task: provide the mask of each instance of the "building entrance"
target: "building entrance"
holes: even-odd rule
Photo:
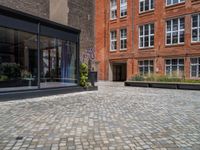
[[[117,64],[113,64],[113,81],[126,81],[127,73],[127,67],[126,63],[115,63]]]

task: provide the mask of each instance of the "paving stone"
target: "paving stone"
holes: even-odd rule
[[[149,150],[153,149],[164,150],[193,150],[200,150],[200,115],[200,91],[194,91],[175,90],[161,89],[124,87],[122,83],[99,82],[99,91],[79,93],[37,98],[0,103],[0,149],[7,150],[56,150],[61,150],[74,149],[81,150],[85,149],[98,150],[117,150],[130,149],[141,150],[145,149]],[[16,137],[23,137],[22,140],[16,140]]]

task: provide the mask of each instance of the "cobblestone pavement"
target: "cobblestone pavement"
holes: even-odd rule
[[[124,87],[122,83],[99,82],[99,91],[72,94],[39,98],[8,102],[0,102],[0,150],[51,150],[75,150],[87,149],[96,150],[113,150],[117,149],[122,150],[135,149],[139,150],[146,149],[175,150],[188,150],[192,149],[196,150],[200,150],[200,91],[189,91],[158,89],[152,89],[128,87]]]

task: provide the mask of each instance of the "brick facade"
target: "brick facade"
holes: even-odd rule
[[[12,8],[13,9],[14,9],[37,16],[48,19],[49,17],[49,0],[0,0],[0,5],[1,5]]]
[[[99,80],[108,80],[110,75],[109,74],[109,66],[116,62],[127,62],[127,79],[131,78],[130,77],[139,73],[138,64],[138,60],[147,60],[151,59],[154,60],[154,73],[161,74],[165,74],[165,59],[170,58],[182,58],[185,60],[184,63],[185,68],[184,70],[186,78],[190,78],[190,58],[194,56],[200,56],[200,42],[194,43],[191,42],[191,14],[200,13],[200,1],[196,0],[187,0],[183,3],[167,6],[165,0],[162,1],[158,0],[154,0],[154,10],[149,11],[141,13],[139,13],[139,0],[127,0],[128,5],[127,10],[127,16],[123,18],[120,18],[120,0],[117,0],[117,19],[113,20],[110,20],[110,0],[104,0],[100,2],[96,0],[96,17],[95,21],[96,25],[95,27],[96,31],[96,57],[99,62]],[[179,17],[182,16],[185,18],[185,40],[184,44],[181,44],[166,46],[165,42],[166,40],[165,32],[166,24],[166,20],[173,18]],[[154,23],[154,47],[141,49],[139,47],[139,26],[149,23]],[[120,51],[119,48],[120,40],[119,33],[120,29],[126,27],[128,32],[127,39],[127,51]],[[110,30],[117,30],[117,50],[112,52],[110,50]]]

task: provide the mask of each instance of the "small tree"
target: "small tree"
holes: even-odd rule
[[[88,77],[88,68],[87,64],[83,63],[80,65],[80,86],[84,87],[88,87],[89,86]]]

